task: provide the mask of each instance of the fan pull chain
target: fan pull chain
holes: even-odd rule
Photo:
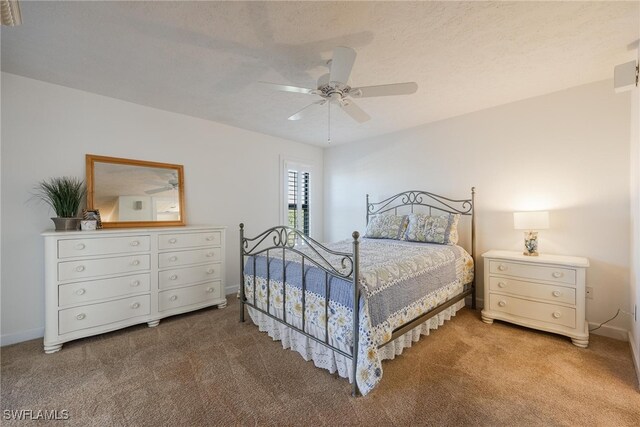
[[[328,104],[328,137],[327,141],[329,145],[331,142],[331,129],[330,125],[331,121],[331,110],[330,105],[331,107],[331,101],[329,101]]]

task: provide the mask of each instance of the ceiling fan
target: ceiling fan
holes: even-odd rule
[[[179,182],[176,174],[172,174],[172,175],[167,182],[167,185],[165,186],[145,191],[146,194],[154,194],[162,192],[171,190],[175,190],[178,188],[178,184]]]
[[[334,104],[338,106],[357,122],[362,123],[368,121],[371,117],[356,104],[352,98],[361,98],[382,96],[405,95],[416,93],[418,87],[417,83],[413,82],[389,84],[373,86],[353,87],[349,85],[349,79],[356,57],[356,53],[354,49],[347,47],[336,47],[333,51],[333,57],[328,63],[330,72],[319,77],[316,89],[265,82],[258,82],[276,90],[320,96],[322,99],[316,101],[290,116],[288,120],[298,120],[302,118],[316,105]]]

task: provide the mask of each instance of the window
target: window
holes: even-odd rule
[[[287,225],[302,231],[305,235],[309,234],[309,188],[310,173],[307,171],[302,171],[287,169],[288,176],[287,193],[288,204],[287,205]]]
[[[281,212],[282,224],[296,229],[307,235],[314,231],[311,213],[311,205],[312,199],[311,188],[312,177],[313,173],[311,167],[297,161],[285,160],[283,158],[281,171],[282,181],[282,207]]]

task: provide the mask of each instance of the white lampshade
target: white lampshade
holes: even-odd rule
[[[549,229],[549,215],[548,211],[530,211],[528,212],[514,212],[514,229],[527,230],[532,230]]]

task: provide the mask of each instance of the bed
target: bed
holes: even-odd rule
[[[240,224],[241,283],[240,290],[240,321],[245,322],[245,308],[254,323],[285,347],[296,351],[319,367],[349,379],[353,395],[368,394],[380,382],[383,372],[381,360],[393,358],[414,342],[452,317],[464,305],[466,296],[471,296],[471,306],[475,309],[476,299],[474,274],[475,222],[474,207],[475,191],[472,187],[470,199],[453,199],[423,191],[405,191],[378,202],[370,202],[367,194],[367,237],[361,238],[357,231],[347,240],[322,245],[298,230],[284,226],[272,227],[251,238],[244,236],[244,225]],[[458,236],[457,227],[459,218],[466,218],[470,236],[467,240],[468,251],[457,244]]]

